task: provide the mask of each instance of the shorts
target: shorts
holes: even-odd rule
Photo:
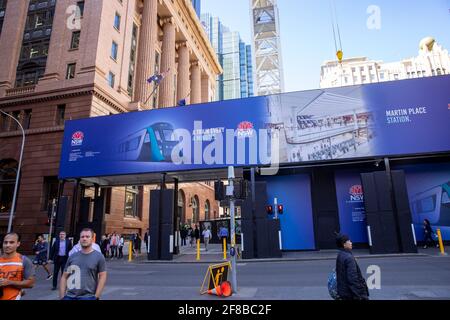
[[[46,259],[40,259],[36,258],[38,259],[33,260],[33,264],[36,265],[47,265],[48,263]]]

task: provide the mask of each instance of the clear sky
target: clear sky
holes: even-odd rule
[[[433,36],[441,46],[450,51],[450,0],[334,0],[341,34],[344,58],[359,56],[366,56],[370,59],[392,62],[418,55],[420,40],[427,36]],[[320,72],[320,66],[324,61],[336,59],[330,5],[332,0],[278,0],[280,19],[282,49],[286,91],[293,91],[319,88]],[[220,18],[224,24],[234,31],[239,31],[243,40],[250,44],[251,36],[250,0],[202,0],[202,13],[208,12]],[[367,11],[372,4],[380,8],[381,29],[369,29],[366,24],[371,15]]]

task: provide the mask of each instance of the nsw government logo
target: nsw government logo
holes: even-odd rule
[[[238,125],[237,132],[237,137],[240,138],[252,138],[254,134],[254,124],[248,121],[243,121]]]
[[[350,196],[350,202],[362,202],[363,200],[363,190],[361,185],[354,185],[350,188],[349,192]]]
[[[80,131],[76,131],[72,136],[71,145],[74,146],[81,146],[83,142],[84,137],[84,133]]]

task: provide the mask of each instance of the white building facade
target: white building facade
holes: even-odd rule
[[[381,61],[370,60],[366,57],[360,57],[345,59],[340,63],[337,61],[326,61],[321,67],[321,71],[320,88],[327,88],[357,85],[389,81],[417,78],[450,74],[450,57],[449,52],[439,45],[431,38],[426,38],[421,41],[420,46],[419,55],[414,57],[397,62],[385,63]]]

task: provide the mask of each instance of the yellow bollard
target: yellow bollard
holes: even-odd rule
[[[223,260],[227,260],[227,247],[226,238],[224,238],[223,241]]]
[[[129,244],[129,250],[128,261],[131,262],[132,260],[132,241],[130,241]]]
[[[197,259],[195,260],[200,261],[200,240],[197,240]]]
[[[440,251],[441,255],[446,255],[444,248],[441,232],[440,228],[439,230],[438,228],[437,232],[439,243]]]

